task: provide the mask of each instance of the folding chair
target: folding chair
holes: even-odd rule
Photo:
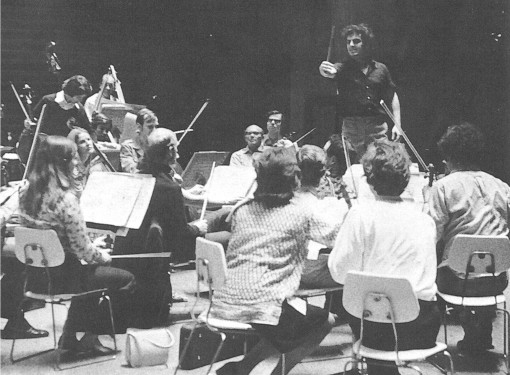
[[[10,355],[10,359],[14,363],[42,354],[47,353],[52,351],[56,352],[57,357],[55,365],[58,370],[63,370],[60,365],[61,359],[61,350],[57,343],[54,305],[60,305],[68,308],[64,303],[80,298],[89,298],[95,296],[100,296],[100,303],[105,299],[108,304],[112,332],[111,337],[113,337],[115,353],[117,352],[117,346],[110,298],[107,294],[107,289],[100,289],[79,293],[54,294],[54,290],[55,286],[50,274],[50,268],[57,267],[63,264],[65,259],[64,251],[57,235],[55,231],[51,229],[44,230],[21,227],[14,228],[15,238],[15,253],[18,260],[26,265],[27,272],[29,267],[44,268],[48,279],[48,286],[46,294],[40,293],[35,293],[27,290],[27,275],[24,284],[24,297],[45,301],[47,303],[51,304],[54,347],[22,358],[14,359],[14,352],[16,339],[13,340]],[[104,357],[94,363],[115,359],[116,355],[109,357]],[[76,365],[71,367],[76,367],[92,363]]]
[[[435,347],[428,349],[400,350],[396,324],[410,322],[418,317],[420,308],[417,298],[408,279],[392,276],[383,276],[366,272],[350,271],[347,276],[344,287],[343,304],[348,313],[360,319],[361,321],[360,339],[353,344],[353,358],[345,364],[344,373],[349,364],[357,364],[361,361],[366,363],[366,359],[376,360],[386,362],[394,362],[397,366],[411,368],[421,374],[421,370],[416,366],[408,365],[413,362],[426,361],[438,368],[442,373],[447,374],[447,371],[433,362],[428,358],[442,352],[449,360],[451,372],[454,375],[454,369],[451,357],[447,350],[447,344],[436,342]],[[363,346],[364,325],[365,321],[380,323],[387,323],[392,325],[395,343],[394,351],[377,350]]]
[[[447,305],[459,307],[473,308],[487,306],[495,306],[497,311],[501,311],[504,317],[503,350],[503,354],[505,361],[505,365],[508,373],[509,369],[508,350],[508,321],[510,314],[506,308],[506,300],[504,294],[496,292],[496,277],[497,275],[510,269],[510,241],[508,237],[504,236],[496,236],[474,235],[459,234],[454,238],[448,257],[448,266],[454,271],[465,274],[463,282],[463,293],[459,296],[438,292],[438,295],[445,301]],[[493,278],[494,292],[482,297],[465,297],[466,286],[466,282],[470,276],[490,276]],[[445,337],[445,341],[447,344],[447,325],[445,321],[444,327]],[[497,307],[498,304],[503,304],[503,309]],[[445,314],[449,310],[445,305]]]
[[[221,244],[199,237],[196,241],[196,248],[197,296],[195,304],[191,310],[192,317],[195,322],[195,325],[187,341],[179,359],[179,363],[175,370],[174,375],[177,373],[185,356],[196,329],[201,323],[205,323],[208,329],[219,334],[221,340],[208,369],[207,374],[211,372],[212,368],[218,357],[228,334],[247,335],[245,336],[258,335],[251,325],[234,321],[213,318],[209,317],[213,302],[212,300],[213,290],[221,288],[225,284],[227,267],[224,250]],[[209,304],[207,310],[197,317],[194,314],[194,310],[201,288],[201,283],[207,285],[209,293]],[[285,375],[285,354],[281,353],[282,375]],[[245,355],[247,350],[245,341]]]

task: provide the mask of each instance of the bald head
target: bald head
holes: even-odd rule
[[[164,128],[157,128],[148,136],[148,144],[146,152],[147,158],[150,162],[163,163],[174,163],[178,157],[177,147],[178,143],[175,133],[168,129]]]
[[[263,135],[263,131],[262,128],[256,125],[249,125],[245,130],[245,140],[248,148],[253,151],[259,148],[261,144]]]

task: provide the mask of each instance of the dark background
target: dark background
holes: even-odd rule
[[[319,127],[306,141],[322,146],[335,128],[335,109],[331,102],[336,89],[333,82],[318,75],[318,65],[326,58],[332,23],[336,26],[337,42],[342,27],[350,23],[368,22],[376,34],[375,58],[388,66],[397,85],[402,108],[402,124],[409,137],[426,162],[441,163],[434,145],[448,125],[461,120],[471,121],[483,128],[489,140],[484,169],[510,181],[509,91],[508,0],[314,0],[251,0],[246,1],[224,0],[110,0],[106,1],[74,0],[21,1],[3,0],[1,11],[1,99],[3,104],[2,135],[4,141],[9,130],[14,136],[21,131],[23,115],[9,86],[10,80],[19,88],[27,81],[39,97],[58,90],[63,79],[75,74],[85,75],[97,91],[100,78],[112,63],[116,68],[127,102],[147,105],[157,113],[161,124],[175,130],[186,128],[207,98],[212,100],[180,147],[182,163],[186,163],[196,150],[235,150],[244,146],[243,129],[254,122],[265,127],[264,113],[277,107],[285,112],[285,132],[294,131],[299,135],[314,127]],[[62,63],[63,72],[60,78],[48,73],[44,49],[50,40],[57,42],[56,52]],[[345,46],[338,42],[333,57],[342,58]]]

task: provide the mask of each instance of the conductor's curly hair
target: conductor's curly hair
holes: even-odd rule
[[[367,181],[380,196],[399,196],[405,189],[408,184],[410,177],[410,169],[411,161],[407,152],[401,143],[392,142],[386,139],[377,140],[369,145],[367,150],[361,160]]]
[[[443,157],[448,160],[465,166],[479,166],[482,161],[485,148],[485,138],[479,127],[467,122],[456,125],[450,126],[438,142],[438,148]]]
[[[359,24],[355,24],[349,25],[343,28],[341,34],[341,38],[346,39],[350,35],[355,34],[355,33],[360,35],[363,42],[369,47],[374,39],[374,34],[371,28],[365,23],[361,23]]]

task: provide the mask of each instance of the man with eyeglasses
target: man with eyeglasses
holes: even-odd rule
[[[281,133],[281,127],[283,119],[283,113],[277,110],[273,110],[268,112],[267,117],[267,129],[268,133],[263,136],[262,143],[265,146],[271,146],[269,147],[275,146],[276,143],[284,137]]]
[[[396,120],[400,123],[400,105],[395,86],[389,71],[385,65],[372,59],[372,52],[371,47],[374,37],[372,30],[365,24],[346,26],[342,31],[342,39],[345,40],[348,56],[343,62],[333,64],[327,61],[322,62],[319,68],[320,74],[326,78],[335,79],[337,84],[338,108],[343,119],[342,130],[342,135],[346,137],[350,148],[356,153],[356,162],[360,159],[366,150],[368,145],[376,139],[386,138],[388,129],[387,116],[380,103],[382,99],[391,109]],[[392,130],[392,140],[397,140],[400,136],[398,129],[394,126]]]
[[[256,125],[249,125],[245,130],[245,134],[244,138],[246,143],[246,147],[233,153],[231,157],[230,164],[232,166],[240,166],[253,167],[253,160],[264,150],[265,146],[262,145],[263,129]]]

